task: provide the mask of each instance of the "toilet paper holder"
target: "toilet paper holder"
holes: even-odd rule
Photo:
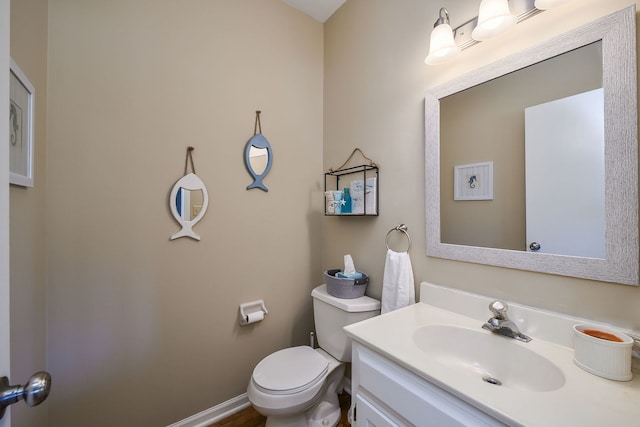
[[[263,300],[258,300],[254,301],[240,304],[239,310],[240,314],[240,325],[243,326],[263,320],[264,315],[268,314],[268,311]]]

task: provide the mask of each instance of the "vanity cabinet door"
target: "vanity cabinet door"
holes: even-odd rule
[[[352,384],[356,398],[356,426],[401,426],[438,427],[502,427],[506,425],[448,392],[405,369],[381,355],[354,341],[353,347]],[[386,424],[374,416],[380,416],[382,420],[390,420]],[[368,424],[360,419],[369,419]]]
[[[380,409],[375,406],[360,393],[356,397],[356,404],[357,410],[355,427],[404,427],[408,425],[406,424],[397,423]]]

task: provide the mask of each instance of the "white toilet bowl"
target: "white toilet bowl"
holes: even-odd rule
[[[267,417],[266,427],[318,427],[335,426],[340,418],[340,406],[337,397],[344,373],[344,364],[338,361],[321,349],[313,349],[307,345],[280,350],[266,357],[255,368],[247,390],[249,399],[256,410]]]
[[[321,285],[312,290],[316,334],[320,348],[315,350],[308,346],[293,347],[278,351],[264,358],[255,368],[247,389],[247,393],[249,400],[256,410],[267,417],[266,427],[335,427],[341,416],[338,395],[341,391],[345,367],[344,362],[351,362],[351,341],[343,331],[344,326],[378,315],[380,311],[380,301],[367,296],[351,299],[341,299],[329,294],[325,285]]]

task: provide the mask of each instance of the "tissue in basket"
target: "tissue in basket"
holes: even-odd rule
[[[362,272],[362,278],[357,279],[339,278],[334,275],[342,270],[336,269],[324,271],[324,275],[327,286],[327,292],[334,297],[346,299],[352,299],[362,297],[365,293],[368,282],[368,276]]]

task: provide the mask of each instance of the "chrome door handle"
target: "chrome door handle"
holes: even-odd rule
[[[9,385],[9,381],[8,377],[4,377],[0,378],[0,420],[4,415],[5,411],[8,406],[23,399],[28,406],[36,406],[43,402],[47,397],[50,391],[51,385],[51,377],[49,373],[41,371],[34,374],[24,386],[19,385],[13,386]]]
[[[529,246],[529,248],[533,251],[537,251],[541,249],[541,245],[537,242],[532,242]]]

